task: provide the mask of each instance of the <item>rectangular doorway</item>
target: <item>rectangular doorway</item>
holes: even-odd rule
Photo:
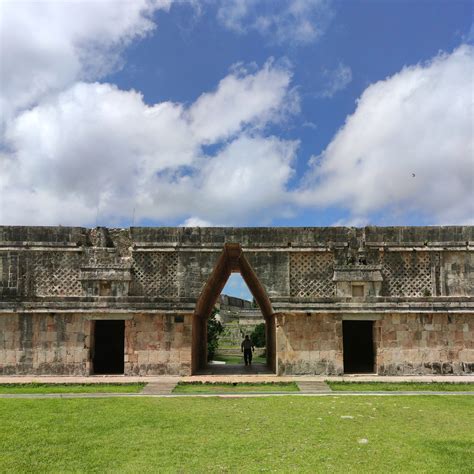
[[[343,322],[343,353],[344,373],[373,373],[375,368],[373,334],[373,321],[359,321],[349,320]]]
[[[93,370],[95,374],[124,374],[124,346],[125,324],[125,320],[95,320],[94,335]]]

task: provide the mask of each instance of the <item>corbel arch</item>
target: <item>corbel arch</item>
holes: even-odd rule
[[[247,259],[239,243],[226,243],[222,252],[197,301],[193,321],[193,340],[192,369],[194,373],[207,364],[207,321],[231,273],[240,273],[259,307],[266,322],[267,348],[267,364],[275,371],[275,362],[273,361],[275,353],[274,348],[275,314],[270,300],[264,288]]]

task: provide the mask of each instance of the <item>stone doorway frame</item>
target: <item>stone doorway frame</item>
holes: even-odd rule
[[[240,273],[259,307],[265,320],[266,338],[267,366],[276,373],[276,334],[275,313],[270,300],[264,288],[247,259],[239,243],[226,243],[223,250],[198,299],[193,316],[192,337],[192,374],[207,366],[207,321],[231,273]]]

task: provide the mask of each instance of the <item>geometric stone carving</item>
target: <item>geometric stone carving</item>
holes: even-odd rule
[[[334,256],[332,252],[292,252],[290,255],[290,295],[294,297],[331,297],[335,295],[335,283],[332,281],[333,277]]]
[[[178,254],[175,252],[139,252],[135,251],[132,255],[133,294],[161,297],[178,297]]]
[[[364,297],[371,296],[380,296],[383,278],[381,272],[381,265],[352,264],[350,265],[334,266],[334,274],[333,279],[336,283],[336,296],[345,297],[360,296]]]
[[[130,283],[132,279],[129,264],[107,264],[105,265],[99,265],[84,267],[81,268],[81,279],[84,292],[89,296],[128,296]]]
[[[333,280],[336,281],[349,281],[372,282],[381,282],[383,279],[380,271],[382,266],[375,265],[371,266],[365,265],[349,265],[347,266],[335,266]]]
[[[29,258],[30,263],[33,268],[34,294],[38,296],[82,296],[84,295],[80,279],[80,268],[82,257],[81,253],[71,252],[60,252],[48,251],[46,252],[32,252]]]
[[[409,297],[424,297],[432,295],[432,282],[430,258],[430,252],[418,251],[404,251],[400,252],[385,252],[383,256],[382,265],[382,271],[384,279],[384,294],[388,296],[393,296],[400,297],[404,296]]]
[[[12,291],[16,291],[18,287],[18,256],[16,253],[12,253],[8,252],[0,255],[0,294],[6,294]]]

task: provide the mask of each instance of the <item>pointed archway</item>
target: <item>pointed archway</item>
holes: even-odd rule
[[[192,367],[193,374],[207,365],[207,321],[231,273],[240,273],[259,307],[265,320],[267,348],[267,366],[274,372],[276,368],[275,351],[275,314],[270,300],[258,278],[244,254],[240,244],[236,243],[227,243],[203,289],[197,301],[193,319]]]

